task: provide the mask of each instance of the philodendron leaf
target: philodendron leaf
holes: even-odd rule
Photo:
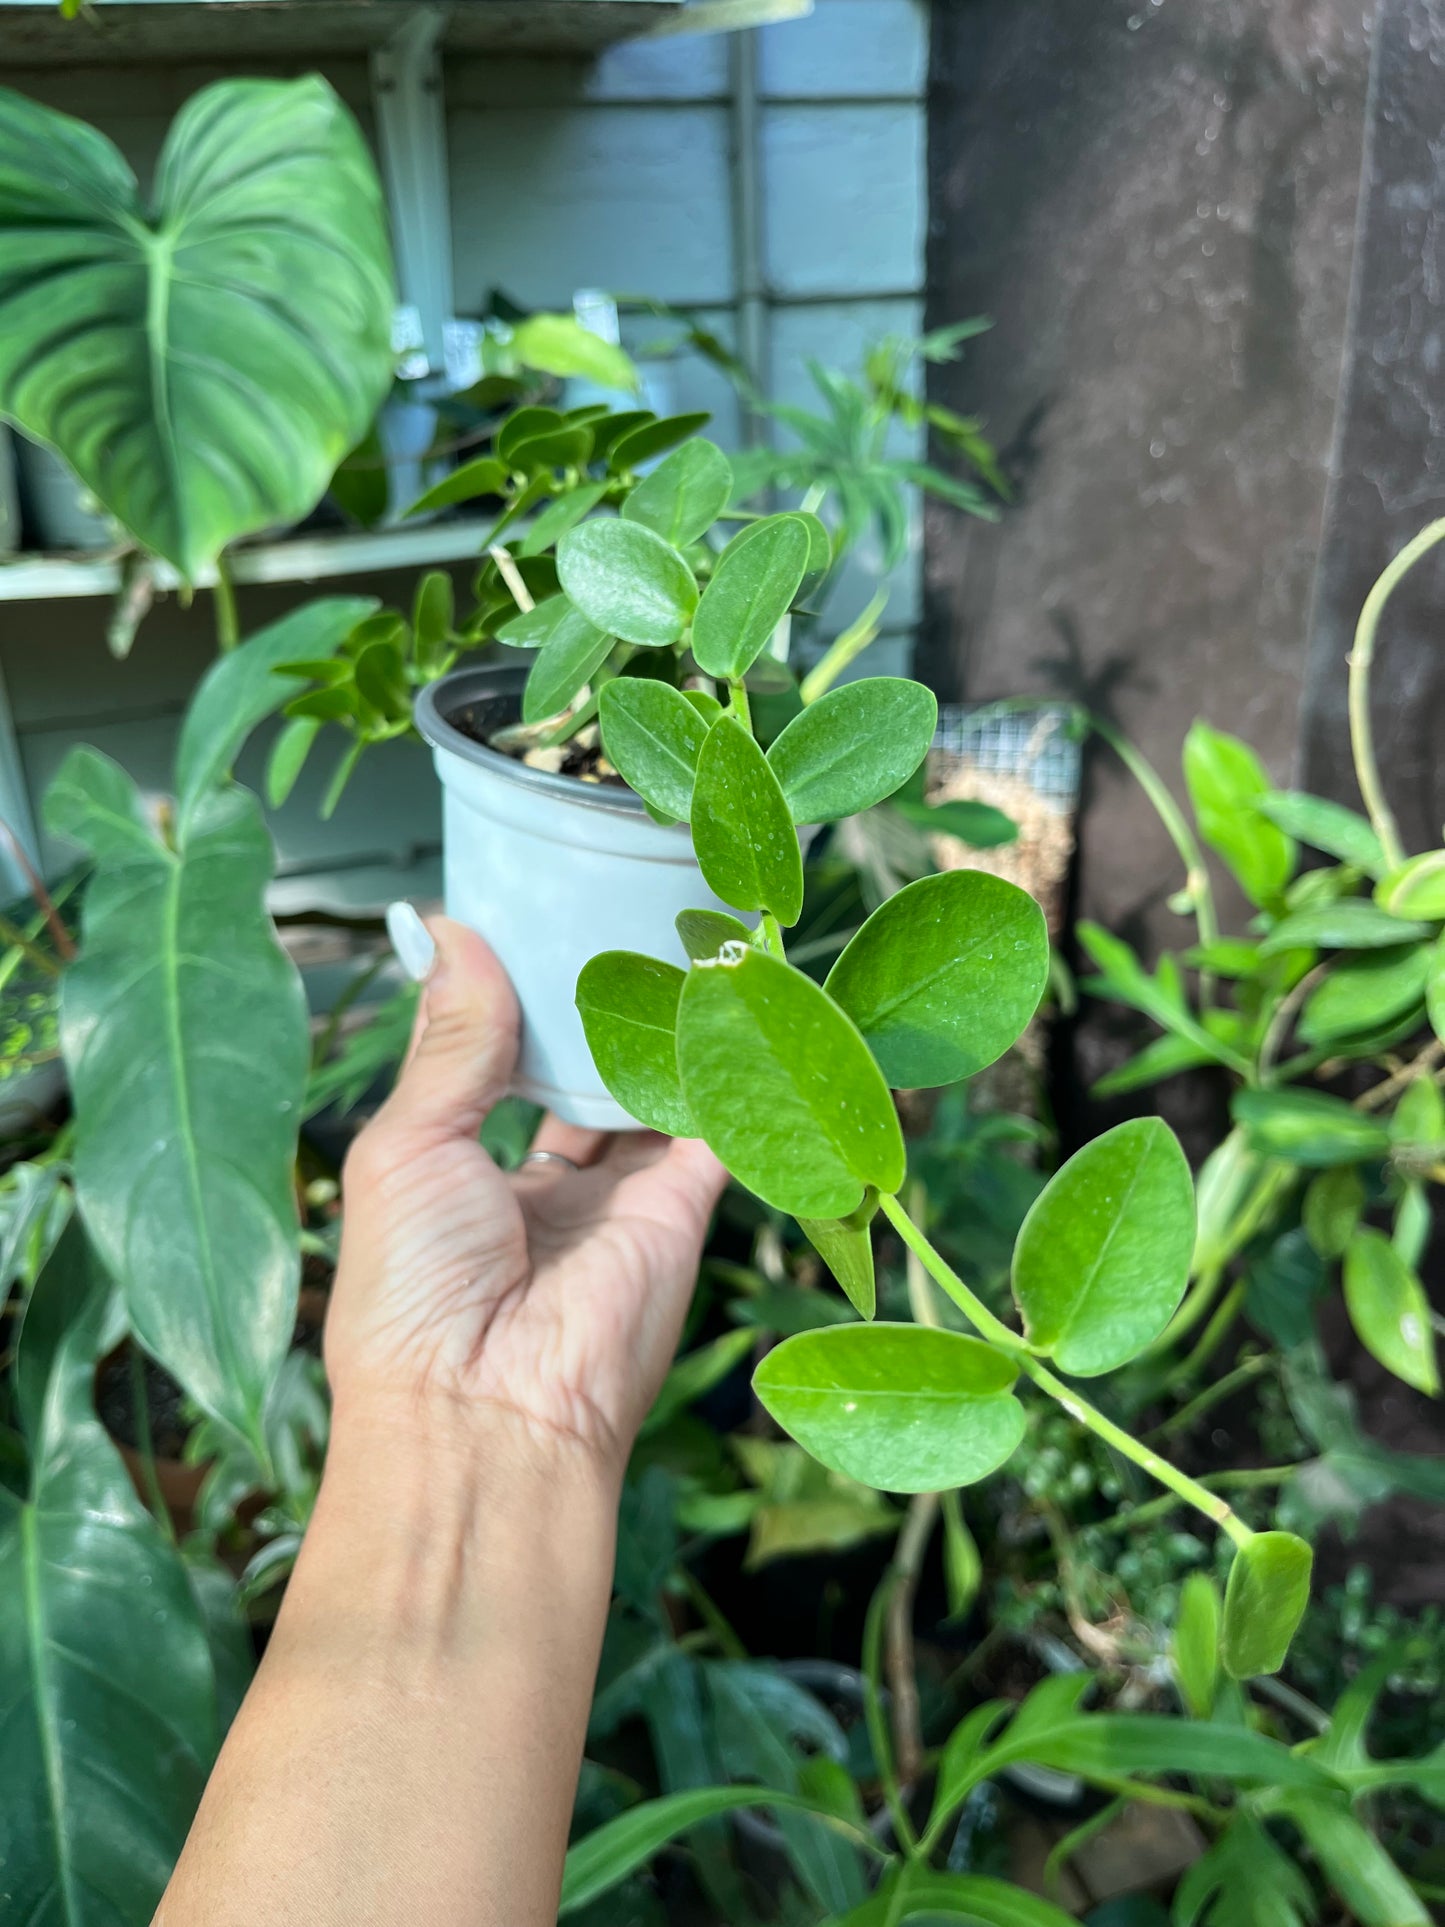
[[[1435,921],[1445,918],[1445,850],[1434,850],[1413,857],[1381,879],[1374,889],[1375,902],[1395,916]]]
[[[0,1484],[0,1677],[5,1683],[4,1743],[0,1747],[0,1810],[3,1814],[5,1918],[64,1927],[100,1927],[150,1920],[189,1827],[219,1738],[215,1678],[203,1625],[184,1566],[140,1501],[118,1452],[94,1414],[93,1387],[97,1358],[118,1343],[124,1320],[78,1221],[73,1219],[37,1282],[26,1311],[15,1378],[30,1457],[29,1483],[21,1495]]]
[[[694,961],[707,961],[716,957],[724,944],[731,942],[750,943],[753,934],[746,924],[724,912],[702,909],[681,911],[675,921],[678,936],[688,957]]]
[[[565,599],[559,597],[564,609],[533,662],[522,696],[522,721],[528,724],[539,723],[565,710],[606,659],[613,647],[613,637],[596,627]]]
[[[599,517],[569,531],[559,542],[556,553],[559,581],[568,598],[593,625],[634,645],[663,646],[680,641],[698,605],[697,585],[683,557],[657,534],[640,523]]]
[[[803,890],[802,860],[797,835],[780,787],[760,748],[745,728],[731,716],[723,716],[708,731],[698,757],[691,812],[694,849],[705,880],[722,900],[741,910],[769,910],[785,927],[795,923],[802,910]]]
[[[621,506],[622,518],[645,525],[677,549],[684,549],[703,535],[726,506],[732,489],[732,469],[722,450],[706,439],[694,438],[673,451],[633,488]]]
[[[1014,1250],[1012,1282],[1030,1343],[1071,1374],[1090,1377],[1122,1366],[1162,1332],[1179,1303],[1187,1281],[1195,1234],[1194,1192],[1188,1164],[1173,1132],[1159,1119],[1136,1119],[1123,1123],[1080,1149],[1053,1177],[1028,1212]]]
[[[709,726],[691,702],[672,685],[650,678],[617,677],[605,685],[600,695],[599,714],[604,752],[631,788],[663,813],[685,823],[690,817],[697,763]]]
[[[1018,1038],[1033,1015],[1048,979],[1049,951],[1045,921],[1036,900],[1018,886],[980,871],[958,870],[919,879],[886,900],[863,924],[832,968],[825,987],[858,1025],[893,1088],[917,1088],[954,1082],[991,1064]]]
[[[57,450],[105,507],[143,544],[193,581],[236,536],[298,519],[317,503],[338,463],[364,435],[392,380],[392,275],[380,184],[356,122],[329,85],[315,75],[294,81],[226,80],[196,93],[177,114],[160,158],[149,208],[120,152],[98,131],[14,92],[0,91],[0,412]]]
[[[263,904],[273,853],[255,798],[237,788],[208,791],[194,805],[173,849],[158,835],[130,778],[113,762],[86,746],[71,750],[46,798],[49,827],[87,847],[97,864],[85,901],[83,953],[66,973],[61,1002],[61,1040],[75,1102],[75,1172],[80,1205],[97,1250],[119,1285],[135,1335],[203,1409],[257,1443],[266,1393],[291,1337],[299,1269],[293,1166],[309,1056],[306,1003],[297,971],[277,943]]]
[[[1321,1169],[1386,1155],[1391,1141],[1386,1123],[1359,1111],[1340,1098],[1324,1092],[1285,1088],[1269,1090],[1244,1090],[1234,1096],[1232,1107],[1235,1120],[1243,1127],[1250,1146],[1264,1156],[1284,1158],[1302,1166]]]
[[[1222,1608],[1220,1592],[1212,1576],[1202,1572],[1190,1573],[1182,1586],[1170,1657],[1177,1682],[1188,1713],[1197,1720],[1210,1719],[1218,1687]]]
[[[1362,1225],[1354,1230],[1345,1249],[1343,1267],[1344,1298],[1353,1328],[1366,1350],[1397,1377],[1430,1397],[1439,1394],[1440,1379],[1430,1305],[1418,1275],[1382,1232]]]
[[[931,691],[908,679],[880,676],[831,689],[787,724],[766,753],[796,823],[823,823],[853,815],[892,794],[916,770],[927,753],[937,722],[937,703]]]
[[[679,1005],[677,1050],[683,1093],[698,1131],[736,1178],[772,1206],[804,1219],[840,1218],[856,1210],[868,1185],[891,1195],[903,1181],[906,1159],[897,1115],[882,1075],[853,1024],[824,991],[792,967],[753,948],[738,946],[689,971]]]
[[[811,547],[808,530],[798,518],[782,515],[762,521],[725,552],[698,605],[692,633],[692,652],[699,666],[710,675],[728,679],[741,678],[761,653],[796,595],[806,571]]]
[[[858,1209],[845,1218],[799,1220],[800,1227],[829,1268],[846,1297],[863,1319],[872,1320],[876,1307],[875,1270],[870,1225],[876,1210],[876,1195],[870,1187]]]
[[[1271,1531],[1256,1534],[1237,1551],[1227,1580],[1221,1640],[1221,1660],[1227,1674],[1238,1681],[1279,1671],[1308,1603],[1313,1554],[1308,1544],[1291,1532]]]
[[[978,1339],[920,1325],[871,1324],[805,1332],[784,1341],[767,1354],[754,1373],[754,1390],[775,1421],[824,1466],[881,1490],[904,1492],[939,1491],[973,1483],[1004,1464],[1024,1435],[1024,1412],[1011,1393],[1018,1373],[1012,1361]]]
[[[598,954],[585,965],[578,979],[576,1001],[588,1044],[604,1084],[625,1110],[645,1126],[676,1137],[697,1135],[678,1078],[676,1051],[677,1008],[685,974],[676,966],[629,952],[613,951]]]
[[[1264,906],[1279,899],[1293,871],[1297,852],[1291,839],[1257,809],[1259,801],[1274,792],[1254,751],[1237,739],[1197,721],[1187,734],[1183,755],[1184,775],[1203,839],[1222,856],[1253,903]]]

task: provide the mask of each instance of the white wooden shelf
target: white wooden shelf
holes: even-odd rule
[[[237,584],[306,582],[394,569],[407,569],[455,562],[478,556],[487,523],[480,520],[459,520],[369,532],[293,537],[236,549],[230,556],[232,577]],[[0,603],[112,595],[121,585],[121,561],[117,555],[28,554],[0,561]],[[180,587],[179,578],[167,563],[156,564],[155,585],[163,590]],[[200,577],[202,587],[214,582],[214,574]]]

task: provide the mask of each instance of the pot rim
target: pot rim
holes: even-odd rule
[[[642,799],[629,788],[583,782],[579,778],[538,770],[475,741],[452,723],[449,712],[464,703],[488,695],[520,693],[528,675],[527,667],[494,664],[469,666],[453,670],[421,689],[414,703],[414,723],[420,734],[434,749],[443,750],[517,786],[580,808],[645,819],[647,815]]]

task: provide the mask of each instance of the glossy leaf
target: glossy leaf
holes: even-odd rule
[[[153,201],[148,208],[128,164],[104,134],[17,93],[0,91],[0,411],[59,452],[85,485],[139,541],[193,581],[235,537],[304,516],[321,497],[337,465],[365,433],[392,380],[392,276],[380,184],[356,122],[327,82],[314,76],[296,80],[225,80],[196,93],[177,114],[156,168]]]
[[[83,746],[69,754],[46,799],[50,828],[86,846],[97,863],[85,900],[83,953],[65,975],[60,1033],[76,1109],[75,1173],[81,1208],[100,1255],[121,1288],[133,1331],[203,1409],[256,1441],[267,1389],[291,1338],[299,1266],[292,1167],[309,1057],[306,1005],[298,974],[278,945],[263,905],[273,856],[256,800],[240,789],[212,790],[198,800],[173,850],[157,836],[131,779],[108,759]]]
[[[1226,1588],[1220,1654],[1227,1675],[1239,1680],[1276,1673],[1280,1669],[1308,1603],[1313,1554],[1306,1542],[1290,1532],[1273,1531],[1258,1533],[1235,1553]]]
[[[1369,1352],[1394,1375],[1421,1392],[1434,1397],[1441,1387],[1429,1301],[1417,1274],[1383,1233],[1363,1225],[1354,1231],[1344,1252],[1343,1281],[1345,1303],[1356,1335]]]
[[[957,870],[919,879],[887,899],[862,925],[828,974],[827,989],[859,1026],[892,1087],[912,1088],[952,1083],[993,1063],[1021,1034],[1034,1013],[1047,981],[1049,949],[1044,917],[1036,901],[1020,887],[980,871]]]
[[[634,487],[619,510],[624,519],[644,524],[680,551],[698,539],[711,527],[727,504],[732,488],[732,470],[724,453],[711,442],[697,437],[676,449]]]
[[[619,677],[607,683],[601,692],[599,710],[603,746],[608,758],[633,790],[660,811],[682,823],[690,819],[697,764],[709,726],[684,694],[669,684],[651,678]]]
[[[666,417],[645,416],[607,442],[609,469],[615,474],[638,468],[682,443],[708,424],[711,417],[705,410]]]
[[[750,943],[753,934],[746,924],[724,912],[703,909],[681,911],[675,921],[678,936],[688,957],[694,961],[706,961],[716,957],[724,944],[732,942]]]
[[[1200,1571],[1189,1574],[1182,1585],[1170,1655],[1174,1674],[1188,1712],[1194,1719],[1207,1720],[1212,1714],[1219,1681],[1219,1652],[1223,1603],[1213,1577]]]
[[[698,605],[697,586],[685,561],[667,542],[640,523],[598,517],[570,530],[557,545],[557,566],[561,586],[577,609],[596,627],[635,645],[658,646],[679,642]]]
[[[727,679],[740,679],[766,647],[780,620],[788,611],[806,572],[810,547],[808,531],[797,519],[783,515],[758,524],[724,553],[698,605],[692,632],[692,652],[698,664],[708,674]]]
[[[785,927],[794,924],[801,912],[803,897],[802,860],[798,840],[782,791],[762,752],[746,729],[726,715],[707,733],[699,753],[691,809],[694,850],[705,880],[719,898],[740,910],[769,910]]]
[[[1409,1012],[1424,996],[1430,953],[1424,945],[1400,945],[1342,960],[1324,977],[1305,1003],[1297,1029],[1301,1040],[1311,1045],[1328,1044],[1360,1032],[1382,1027]]]
[[[627,1112],[648,1127],[676,1137],[696,1134],[678,1079],[676,1050],[677,1009],[685,974],[677,966],[628,952],[608,951],[591,958],[578,978],[576,1002],[588,1043],[603,1083]]]
[[[573,486],[542,508],[516,543],[516,555],[523,560],[543,555],[596,507],[606,494],[606,483]]]
[[[1293,841],[1254,807],[1272,791],[1268,778],[1254,751],[1238,739],[1196,722],[1186,736],[1183,754],[1184,777],[1203,839],[1224,858],[1251,900],[1263,906],[1279,899],[1293,871],[1296,853]]]
[[[1286,1159],[1308,1168],[1326,1168],[1382,1156],[1390,1149],[1387,1125],[1328,1093],[1288,1088],[1268,1090],[1248,1090],[1237,1093],[1232,1106],[1235,1119],[1243,1127],[1251,1147],[1262,1155]]]
[[[1341,1165],[1322,1171],[1309,1182],[1302,1203],[1302,1223],[1311,1245],[1324,1258],[1337,1258],[1343,1255],[1360,1221],[1365,1206],[1365,1189],[1358,1170],[1354,1165]]]
[[[281,808],[289,797],[300,775],[323,724],[320,717],[302,715],[289,718],[277,734],[268,757],[265,780],[265,799],[272,810]]]
[[[1374,876],[1385,870],[1386,861],[1380,840],[1366,818],[1341,804],[1301,792],[1273,791],[1255,800],[1254,808],[1286,834]]]
[[[571,314],[543,312],[525,317],[513,326],[509,346],[513,355],[525,366],[563,379],[576,378],[622,392],[635,391],[638,381],[637,370],[625,350],[588,329]]]
[[[1370,901],[1359,898],[1343,898],[1304,906],[1279,919],[1261,942],[1260,953],[1267,958],[1292,949],[1327,948],[1374,950],[1417,941],[1433,934],[1429,925],[1393,916]]]
[[[800,1228],[828,1267],[850,1303],[863,1319],[872,1320],[876,1306],[876,1281],[870,1224],[876,1210],[876,1197],[869,1191],[857,1211],[844,1218],[799,1220]]]
[[[801,824],[834,821],[857,813],[891,795],[922,763],[936,728],[938,703],[930,691],[908,679],[888,677],[867,679],[831,689],[788,723],[766,753],[782,788],[794,821]]]
[[[404,517],[433,512],[478,498],[500,495],[507,485],[509,474],[506,464],[491,456],[484,456],[461,465],[411,503],[404,513]]]
[[[857,1029],[824,991],[792,967],[751,947],[693,967],[685,981],[679,1008],[677,1050],[683,1092],[699,1132],[735,1177],[774,1207],[806,1219],[845,1217],[858,1207],[867,1184],[892,1194],[901,1184],[906,1166],[901,1131],[888,1089]]]
[[[1445,850],[1434,850],[1413,857],[1381,879],[1374,889],[1375,902],[1393,915],[1430,921],[1445,919]]]
[[[1083,1147],[1051,1179],[1025,1218],[1014,1252],[1012,1283],[1031,1345],[1051,1355],[1062,1371],[1091,1377],[1124,1364],[1163,1331],[1179,1302],[1187,1281],[1195,1236],[1194,1194],[1188,1164],[1174,1134],[1158,1118],[1126,1121]]]
[[[1025,1414],[1011,1392],[1018,1373],[1011,1360],[975,1338],[919,1325],[868,1324],[813,1331],[787,1339],[767,1354],[754,1373],[754,1391],[775,1421],[823,1465],[876,1489],[901,1492],[937,1491],[973,1483],[1005,1463],[1023,1436]]]
[[[954,838],[977,850],[997,848],[1016,842],[1019,832],[1017,823],[1000,809],[974,799],[948,799],[934,804],[895,798],[895,805],[912,825],[928,835]]]
[[[140,1503],[121,1459],[94,1413],[92,1391],[97,1357],[118,1342],[122,1327],[112,1295],[77,1220],[71,1223],[36,1286],[25,1317],[16,1382],[31,1457],[28,1486],[20,1496],[0,1485],[0,1676],[5,1682],[4,1745],[0,1745],[0,1809],[5,1815],[4,1894],[6,1918],[61,1927],[106,1927],[150,1920],[190,1824],[218,1741],[215,1680],[206,1637],[184,1565]]]
[[[614,638],[598,629],[563,598],[555,598],[563,602],[563,612],[535,658],[522,695],[522,719],[527,725],[542,722],[566,709],[611,653]]]

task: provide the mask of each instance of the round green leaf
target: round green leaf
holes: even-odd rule
[[[692,652],[699,666],[709,674],[728,679],[740,679],[767,645],[779,621],[786,614],[806,572],[811,544],[808,530],[797,517],[782,515],[755,525],[745,541],[726,550],[699,603],[693,625]]]
[[[541,722],[565,709],[613,650],[613,637],[595,626],[564,598],[552,598],[563,603],[563,612],[534,660],[522,697],[522,722],[529,724]]]
[[[1383,878],[1376,886],[1374,893],[1376,903],[1395,916],[1436,921],[1445,918],[1445,850],[1433,850],[1412,858]]]
[[[930,691],[912,680],[888,677],[862,680],[830,690],[789,722],[768,750],[768,760],[781,785],[795,823],[830,822],[860,812],[893,793],[922,763],[936,728],[937,702]]]
[[[660,646],[679,642],[698,605],[697,587],[685,561],[667,542],[640,523],[598,517],[567,532],[557,545],[557,568],[562,587],[572,603],[597,627],[635,645]]]
[[[1424,945],[1400,945],[1341,960],[1321,981],[1306,1002],[1297,1028],[1301,1040],[1312,1045],[1325,1044],[1360,1032],[1380,1028],[1403,1016],[1423,998],[1431,953]]]
[[[1009,1359],[975,1338],[919,1325],[870,1324],[803,1332],[778,1344],[760,1363],[752,1380],[759,1399],[777,1423],[825,1467],[880,1490],[902,1492],[941,1491],[976,1482],[1006,1462],[1025,1431],[1023,1409],[1011,1394],[1017,1370]]]
[[[1362,1113],[1343,1100],[1328,1093],[1289,1088],[1270,1090],[1247,1090],[1236,1093],[1232,1106],[1234,1117],[1244,1129],[1251,1148],[1264,1156],[1279,1157],[1309,1168],[1325,1168],[1382,1156],[1389,1150],[1389,1132],[1383,1121]]]
[[[741,910],[769,910],[785,927],[797,922],[803,899],[802,859],[796,832],[780,787],[760,748],[746,729],[731,716],[724,716],[708,731],[699,753],[691,810],[694,850],[705,880],[722,900]]]
[[[599,716],[605,753],[627,783],[650,804],[680,822],[690,816],[697,763],[709,727],[685,695],[669,684],[651,678],[622,677],[605,684],[600,697]]]
[[[0,90],[0,413],[57,450],[106,508],[141,542],[193,581],[236,536],[300,518],[316,504],[341,458],[362,438],[392,380],[392,275],[380,185],[356,122],[325,80],[313,76],[291,81],[227,80],[196,93],[176,116],[158,164],[150,208],[120,152],[98,131],[15,93]]]
[[[1220,1657],[1229,1677],[1240,1680],[1275,1673],[1281,1668],[1308,1602],[1313,1554],[1305,1541],[1286,1531],[1259,1532],[1237,1552],[1227,1580]]]
[[[678,1006],[685,974],[674,965],[628,952],[602,952],[585,964],[577,983],[576,1003],[597,1070],[610,1093],[639,1123],[672,1136],[694,1136],[696,1132],[679,1083],[675,1042]]]
[[[1367,1226],[1355,1229],[1344,1252],[1343,1281],[1345,1302],[1354,1330],[1367,1350],[1394,1375],[1421,1392],[1434,1397],[1441,1387],[1429,1301],[1418,1276],[1384,1234]]]
[[[679,1006],[677,1048],[683,1092],[698,1131],[735,1177],[773,1207],[810,1220],[844,1217],[857,1208],[867,1184],[891,1195],[903,1181],[906,1159],[897,1115],[883,1078],[856,1028],[826,993],[798,970],[753,948],[740,945],[689,971]]]
[[[753,933],[744,923],[724,912],[702,909],[682,911],[675,920],[675,927],[686,954],[694,961],[707,961],[716,957],[723,944],[729,942],[751,943]]]
[[[700,438],[683,443],[637,484],[624,501],[620,511],[622,518],[645,525],[679,550],[703,536],[726,505],[732,488],[732,470],[724,453],[711,442]]]
[[[1014,1252],[1012,1282],[1031,1345],[1051,1355],[1062,1371],[1092,1377],[1125,1364],[1164,1329],[1181,1299],[1187,1281],[1195,1234],[1194,1192],[1188,1164],[1173,1132],[1159,1119],[1133,1119],[1082,1147],[1052,1178],[1025,1218]]]
[[[958,870],[923,878],[886,900],[866,921],[832,967],[826,988],[858,1025],[893,1088],[918,1088],[954,1082],[992,1063],[1017,1039],[1033,1015],[1047,981],[1049,954],[1046,926],[1038,903],[1018,886],[980,871]]]

